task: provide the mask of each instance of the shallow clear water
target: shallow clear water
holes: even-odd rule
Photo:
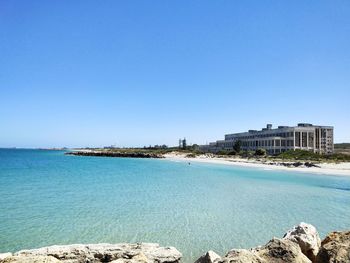
[[[331,230],[350,229],[350,177],[330,176],[231,167],[232,166],[179,162],[165,160],[67,156],[61,151],[19,150],[0,150],[0,252],[58,244],[111,242],[157,242],[164,246],[175,246],[183,253],[185,262],[191,262],[206,251],[210,249],[222,254],[232,248],[249,247],[264,243],[274,236],[280,237],[288,228],[302,221],[314,224],[322,236]]]

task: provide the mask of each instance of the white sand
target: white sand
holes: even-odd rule
[[[213,157],[209,155],[202,155],[195,158],[186,158],[187,154],[179,153],[170,153],[165,155],[166,159],[176,161],[193,162],[197,162],[218,164],[231,165],[236,166],[247,167],[258,168],[266,170],[280,170],[301,172],[310,173],[315,173],[331,175],[337,175],[350,176],[350,162],[338,163],[325,163],[317,164],[321,168],[315,167],[289,167],[277,165],[264,164],[263,162],[255,160],[250,160],[238,157],[233,157],[221,158]]]

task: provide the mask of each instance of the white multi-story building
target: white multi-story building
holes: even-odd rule
[[[217,152],[221,150],[225,150],[229,151],[233,149],[234,144],[238,141],[240,141],[242,150],[253,151],[260,149],[265,149],[270,154],[277,154],[289,150],[294,150],[298,149],[311,151],[315,153],[324,154],[330,154],[334,152],[333,133],[333,126],[321,126],[304,123],[299,123],[298,125],[293,127],[285,126],[279,126],[275,129],[273,129],[271,124],[267,124],[267,126],[261,130],[250,130],[246,132],[230,134],[225,134],[225,139],[214,142],[202,147],[202,149],[212,152]]]

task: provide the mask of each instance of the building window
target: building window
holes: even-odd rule
[[[307,147],[307,133],[306,132],[302,132],[302,147]]]
[[[296,147],[300,147],[300,132],[295,132],[295,145]]]
[[[314,141],[314,133],[309,133],[308,136],[308,147],[313,147]]]

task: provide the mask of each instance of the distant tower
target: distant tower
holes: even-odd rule
[[[186,144],[186,139],[185,137],[182,141],[182,148],[185,149],[186,149],[187,143]]]
[[[182,139],[179,139],[179,147],[181,150],[182,146]]]

